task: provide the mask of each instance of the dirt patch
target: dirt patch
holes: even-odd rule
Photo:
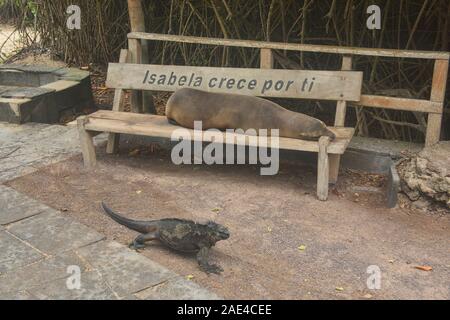
[[[194,275],[194,281],[226,298],[235,299],[316,299],[363,298],[449,299],[450,259],[448,254],[450,247],[449,235],[450,219],[446,216],[439,217],[398,209],[385,209],[382,195],[376,191],[383,182],[374,177],[368,185],[370,192],[356,192],[348,187],[357,185],[358,177],[352,173],[343,175],[338,186],[331,194],[329,202],[319,202],[315,196],[315,168],[297,163],[282,162],[280,175],[272,177],[259,177],[259,168],[252,166],[185,166],[179,167],[172,165],[168,153],[164,151],[152,152],[148,149],[130,153],[134,148],[123,145],[120,154],[112,156],[99,152],[99,167],[90,172],[83,169],[81,157],[76,157],[11,182],[12,187],[31,196],[124,244],[128,244],[137,234],[118,225],[105,216],[100,209],[100,202],[104,199],[112,208],[133,219],[155,219],[171,217],[187,218],[200,221],[214,220],[229,227],[232,235],[230,239],[220,243],[213,251],[212,259],[226,269],[222,276],[206,275],[199,270],[194,257],[175,253],[156,244],[151,244],[141,253],[182,275]],[[368,290],[367,285],[367,268],[372,265],[378,265],[382,272],[382,290]],[[433,266],[433,271],[425,272],[414,268],[420,265]]]
[[[0,62],[8,57],[21,47],[19,42],[20,38],[19,32],[18,34],[15,27],[5,24],[0,24]]]
[[[24,49],[11,58],[9,62],[16,64],[23,65],[43,65],[53,67],[58,67],[62,68],[67,67],[67,64],[62,61],[55,59],[50,53],[46,52],[41,52],[46,50],[36,47],[29,47]]]

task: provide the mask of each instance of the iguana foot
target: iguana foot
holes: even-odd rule
[[[215,274],[219,275],[224,271],[223,268],[218,265],[212,264],[207,264],[209,265],[205,265],[201,266],[202,271],[203,271],[208,274]]]
[[[141,244],[136,242],[135,240],[134,242],[130,243],[129,248],[133,250],[138,251],[145,248],[146,246],[145,244]]]
[[[219,274],[224,271],[223,270],[220,266],[214,264],[210,264],[208,261],[209,247],[202,247],[199,251],[197,255],[197,260],[201,270],[208,274],[212,274],[211,273],[220,275]]]

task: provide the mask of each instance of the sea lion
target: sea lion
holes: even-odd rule
[[[175,92],[168,101],[166,107],[166,116],[170,122],[184,127],[194,129],[194,121],[202,121],[203,130],[214,129],[224,130],[229,129],[242,129],[245,131],[249,129],[279,129],[279,136],[307,140],[317,140],[322,136],[328,136],[333,140],[336,136],[322,121],[306,115],[288,110],[275,103],[268,100],[252,96],[233,94],[214,93],[188,88],[184,88]]]

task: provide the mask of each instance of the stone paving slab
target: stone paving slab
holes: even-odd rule
[[[37,170],[41,167],[62,161],[70,157],[81,153],[77,129],[65,126],[30,123],[19,125],[0,122],[0,184],[33,172]],[[96,137],[94,140],[97,146],[106,141],[107,135],[103,134]]]
[[[12,300],[16,301],[33,300],[38,300],[33,295],[28,292],[24,291],[19,291],[21,292],[10,293],[0,294],[0,301]]]
[[[26,99],[31,99],[39,97],[55,92],[55,90],[50,89],[46,88],[34,87],[36,88],[30,87],[17,87],[19,88],[12,87],[11,89],[3,91],[0,95],[1,97],[5,98]]]
[[[12,235],[5,231],[0,231],[0,274],[2,274],[15,269],[40,260],[44,258],[44,256],[36,250],[12,236]]]
[[[55,67],[43,65],[30,65],[12,64],[14,65],[8,64],[3,64],[5,65],[0,65],[0,69],[7,70],[14,70],[26,72],[39,73],[53,73],[59,70],[63,69],[63,67]]]
[[[9,90],[19,88],[15,86],[6,86],[0,85],[0,95],[1,97],[2,93],[9,91]]]
[[[147,289],[136,294],[136,298],[143,300],[221,300],[217,295],[200,286],[193,282],[181,277],[176,278],[168,280],[168,281],[156,286]]]
[[[85,79],[89,77],[89,72],[74,68],[64,68],[55,71],[54,74],[58,76],[60,80],[65,80],[78,81],[80,82]]]
[[[28,242],[34,247],[48,254],[55,254],[60,253],[81,247],[101,240],[105,238],[103,235],[86,226],[66,217],[54,210],[48,209],[39,215],[20,221],[9,226],[7,230],[21,239]]]
[[[113,292],[108,286],[107,284],[97,272],[93,271],[82,274],[80,288],[72,290],[68,289],[67,283],[67,279],[62,279],[37,287],[30,289],[29,292],[35,297],[40,300],[117,300],[117,298]]]
[[[48,207],[18,192],[11,188],[1,185],[0,186],[0,225],[4,225],[12,223],[35,215],[45,211]]]
[[[148,288],[177,277],[177,275],[158,264],[122,245],[116,242],[110,241],[103,241],[77,250],[77,253],[82,257],[94,268],[99,271],[115,292],[121,297],[125,297]]]
[[[52,257],[39,261],[36,263],[12,270],[6,274],[0,275],[0,299],[7,297],[32,288],[38,286],[61,279],[65,279],[71,275],[68,272],[68,266],[79,266],[82,273],[90,270],[88,265],[87,265],[73,252],[68,252],[63,254]]]

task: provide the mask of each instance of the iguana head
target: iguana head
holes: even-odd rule
[[[210,234],[210,236],[215,242],[228,239],[230,236],[229,230],[226,227],[216,223],[210,220],[207,224]]]

